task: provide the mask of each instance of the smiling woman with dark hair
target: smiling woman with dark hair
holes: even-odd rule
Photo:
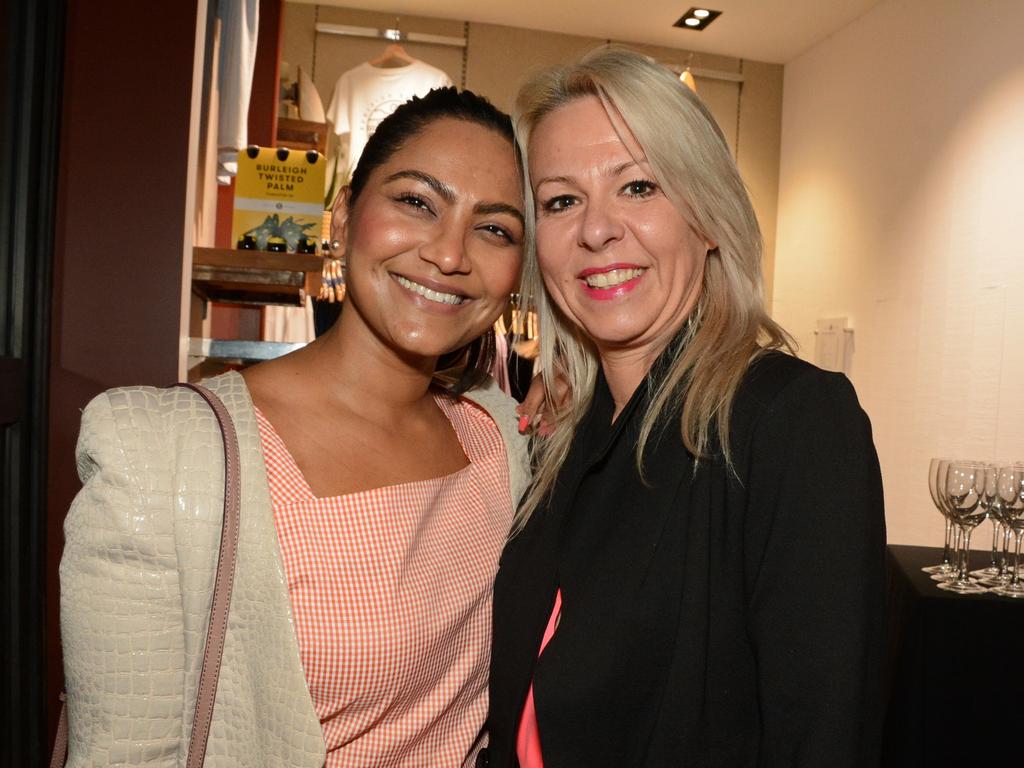
[[[225,404],[238,434],[241,453],[241,519],[234,587],[207,753],[220,766],[455,766],[475,763],[486,713],[491,591],[497,560],[529,473],[511,402],[487,377],[493,326],[518,278],[524,229],[521,186],[508,117],[474,94],[443,89],[406,104],[381,123],[362,156],[352,184],[334,207],[333,236],[346,244],[347,292],[340,319],[325,335],[290,356],[204,382]],[[77,458],[84,485],[67,518],[61,576],[62,629],[70,721],[70,765],[178,765],[184,762],[203,651],[224,499],[224,455],[213,416],[193,392],[137,387],[112,390],[94,399],[84,411]]]

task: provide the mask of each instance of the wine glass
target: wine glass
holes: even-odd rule
[[[955,570],[951,558],[951,541],[954,524],[944,508],[942,497],[946,474],[951,460],[947,459],[934,458],[930,460],[929,471],[929,491],[933,502],[945,521],[945,537],[943,551],[943,560],[941,564],[923,567],[921,571],[943,578],[952,575]]]
[[[999,467],[995,471],[997,479],[997,492],[989,507],[989,515],[999,520],[1001,535],[1001,551],[996,575],[980,578],[979,582],[988,587],[997,587],[1004,586],[1010,583],[1012,576],[1011,558],[1009,551],[1010,543],[1013,532],[1004,515],[1004,506],[998,494],[998,479]]]
[[[979,505],[985,490],[985,465],[975,462],[956,462],[950,463],[947,472],[944,497],[949,515],[961,531],[961,546],[956,579],[938,583],[938,588],[963,594],[982,593],[988,590],[969,577],[970,538],[972,530],[985,519],[987,512]]]
[[[1024,464],[1015,464],[999,468],[996,484],[1002,520],[1015,533],[1015,546],[1014,563],[1010,583],[991,589],[994,593],[1013,598],[1024,598],[1024,584],[1021,580],[1020,567],[1020,556],[1022,540],[1024,536]]]
[[[999,561],[999,543],[1002,538],[1002,527],[1001,517],[993,507],[996,503],[997,496],[996,491],[997,467],[992,464],[985,464],[985,478],[984,489],[978,506],[984,510],[992,524],[992,539],[990,563],[987,567],[972,571],[971,575],[977,577],[983,581],[987,579],[997,579],[1001,572]]]

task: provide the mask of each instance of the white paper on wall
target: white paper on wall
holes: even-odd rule
[[[824,369],[849,375],[852,361],[853,343],[853,329],[847,327],[848,319],[844,317],[818,319],[815,334],[815,354],[814,361],[817,366]]]

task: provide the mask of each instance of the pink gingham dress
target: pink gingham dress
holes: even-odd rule
[[[326,740],[328,768],[473,765],[488,706],[487,687],[490,647],[492,581],[512,517],[508,468],[503,440],[491,418],[474,403],[436,398],[452,425],[471,464],[451,475],[326,498],[315,497],[283,441],[263,414],[256,410],[277,529],[304,673]]]

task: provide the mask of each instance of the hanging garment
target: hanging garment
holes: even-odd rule
[[[268,306],[264,308],[262,320],[262,331],[261,338],[267,341],[308,343],[316,337],[314,326],[314,313],[311,297],[306,297],[304,306]]]
[[[389,115],[400,105],[414,96],[422,96],[434,88],[452,86],[452,81],[445,72],[420,60],[415,60],[409,65],[391,68],[380,68],[364,63],[342,74],[335,86],[326,117],[338,135],[350,134],[345,162],[339,165],[339,172],[346,180],[354,168],[369,137],[383,119]]]
[[[297,80],[298,86],[300,119],[320,123],[326,122],[326,118],[322,100],[308,72],[300,66],[297,68]]]
[[[227,185],[237,172],[237,152],[248,145],[247,127],[249,107],[255,64],[259,22],[259,0],[218,0],[217,15],[221,23],[218,77],[219,104],[217,141],[218,149],[218,182]]]

